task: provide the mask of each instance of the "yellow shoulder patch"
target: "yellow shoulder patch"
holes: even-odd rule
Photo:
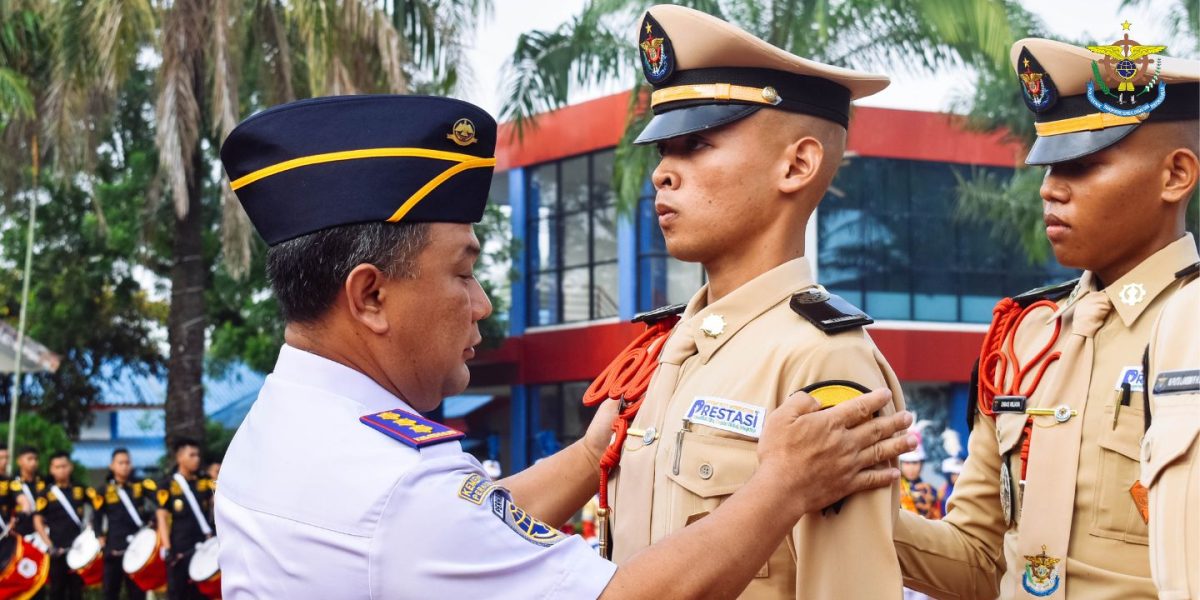
[[[38,481],[36,485],[36,489],[39,493],[45,489],[45,483],[42,481]]]
[[[95,510],[100,510],[103,506],[106,499],[98,495],[92,495],[91,500]]]
[[[39,497],[36,502],[36,510],[39,512],[44,511],[47,505],[47,501],[46,497]]]
[[[805,387],[800,390],[807,393],[817,400],[822,409],[830,408],[868,392],[868,388],[857,383],[843,380],[830,380],[819,382]]]
[[[157,500],[160,507],[166,507],[170,497],[170,493],[166,490],[158,490],[157,495]]]
[[[78,486],[73,489],[73,500],[81,500],[84,495],[84,490]]]
[[[148,490],[153,491],[157,490],[157,485],[155,481],[151,479],[145,479],[141,485]],[[136,483],[135,488],[136,490]]]

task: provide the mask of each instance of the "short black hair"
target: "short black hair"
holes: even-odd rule
[[[175,441],[172,447],[172,455],[177,454],[182,449],[186,447],[194,447],[198,449],[200,448],[199,442],[194,439],[185,437],[181,437]]]
[[[38,448],[31,446],[23,446],[18,449],[17,454],[18,458],[28,454],[32,454],[38,457],[39,453]]]
[[[117,447],[112,451],[111,458],[115,459],[117,455],[122,454],[129,455],[128,449],[124,447]]]
[[[61,458],[66,459],[70,462],[70,453],[61,450],[55,452],[51,454],[49,458],[49,462],[52,463],[56,460]]]
[[[360,264],[373,264],[392,278],[408,278],[416,275],[415,258],[428,245],[428,223],[384,223],[374,222],[335,227],[298,237],[278,244],[268,249],[266,260],[267,276],[286,322],[311,323],[321,318],[332,306],[349,273]]]

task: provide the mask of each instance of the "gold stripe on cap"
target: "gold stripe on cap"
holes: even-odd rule
[[[451,167],[431,180],[406,200],[394,214],[386,220],[390,222],[398,222],[414,207],[431,192],[447,180],[460,172],[471,169],[479,168],[494,167],[496,163],[496,158],[479,158],[474,156],[472,160],[464,161]]]
[[[768,105],[775,105],[782,101],[777,91],[772,87],[761,88],[735,85],[726,83],[713,83],[675,86],[654,91],[651,97],[651,106],[655,107],[661,104],[685,100],[708,99],[728,101],[733,100]]]
[[[475,165],[479,166],[491,166],[495,164],[495,158],[486,159],[467,154],[419,148],[389,147],[342,151],[299,157],[260,169],[243,176],[231,182],[231,187],[234,191],[260,180],[296,168],[332,162],[370,158],[401,158],[408,157],[425,158],[462,163],[474,163],[478,161],[490,161],[490,165]]]
[[[1044,137],[1077,132],[1098,130],[1116,126],[1140,124],[1149,114],[1125,117],[1103,112],[1099,112],[1082,116],[1047,122],[1035,123],[1036,132],[1038,136]]]

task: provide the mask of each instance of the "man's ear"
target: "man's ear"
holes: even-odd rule
[[[1190,197],[1200,177],[1200,159],[1190,150],[1183,148],[1178,148],[1172,152],[1164,159],[1163,168],[1163,177],[1164,181],[1162,199],[1167,202],[1173,203],[1185,201]]]
[[[351,317],[375,333],[381,335],[388,333],[389,325],[382,306],[387,292],[384,287],[387,277],[379,268],[371,264],[358,264],[347,276],[343,287]]]
[[[820,173],[825,151],[821,142],[814,137],[806,136],[788,145],[784,157],[786,169],[779,184],[779,190],[785,194],[794,194],[810,186]]]

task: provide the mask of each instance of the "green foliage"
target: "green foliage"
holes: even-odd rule
[[[483,347],[498,347],[508,332],[509,288],[516,279],[517,272],[513,267],[513,259],[520,245],[512,239],[509,215],[498,205],[488,202],[482,221],[474,227],[475,232],[484,250],[475,267],[476,276],[493,305],[493,313],[479,324]]]
[[[203,449],[202,450],[202,460],[204,464],[216,462],[223,462],[225,455],[232,440],[235,430],[228,429],[216,421],[209,420],[206,424],[206,435]]]

